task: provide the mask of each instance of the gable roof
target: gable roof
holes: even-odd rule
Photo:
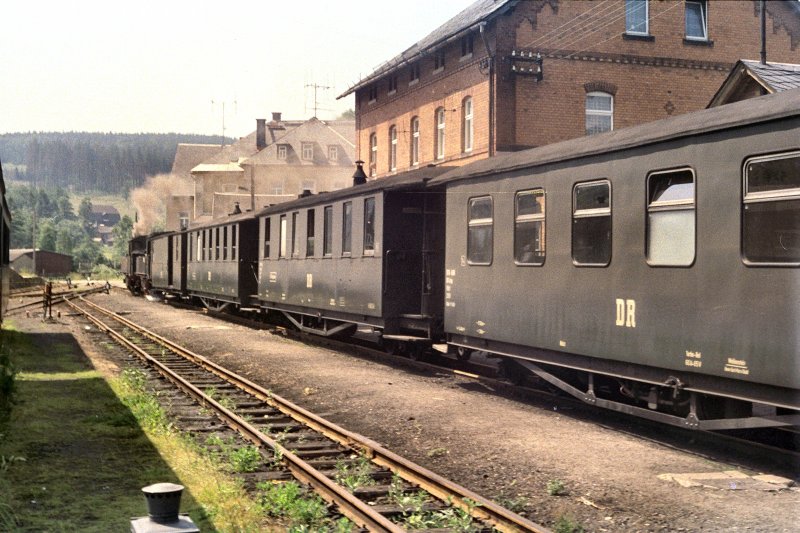
[[[519,0],[477,0],[472,4],[422,39],[398,55],[379,66],[373,73],[359,81],[336,98],[340,99],[364,87],[389,72],[404,64],[410,63],[418,58],[424,53],[445,43],[472,29],[476,29],[477,25],[490,19],[504,11],[507,7],[509,9],[517,4]]]
[[[328,146],[337,146],[342,148],[343,152],[339,154],[336,166],[351,166],[355,156],[355,121],[335,121],[336,127],[313,116],[301,125],[288,132],[275,142],[267,145],[264,149],[241,162],[242,165],[326,165],[330,164],[327,151],[321,148]],[[313,160],[303,160],[300,156],[302,152],[302,144],[311,142],[315,147]],[[277,152],[279,144],[288,146],[286,159],[278,159]]]
[[[219,144],[203,144],[179,143],[177,147],[172,167],[171,174],[184,178],[190,178],[192,169],[200,163],[216,154],[223,149]]]
[[[770,94],[800,87],[800,64],[774,63],[762,64],[758,61],[750,60],[739,60],[734,66],[726,79],[711,100],[707,107],[715,107],[729,102],[732,98],[749,84],[763,89],[763,91]]]
[[[119,211],[115,207],[111,205],[99,204],[92,204],[91,209],[92,214],[100,214],[119,215]]]

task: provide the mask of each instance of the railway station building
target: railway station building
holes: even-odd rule
[[[370,177],[380,177],[427,165],[461,165],[502,152],[514,151],[643,123],[705,108],[740,58],[759,58],[761,51],[761,3],[756,0],[611,0],[591,2],[558,0],[479,0],[345,91],[339,98],[355,94],[357,158],[365,161]],[[800,2],[766,1],[766,51],[769,62],[800,63]]]

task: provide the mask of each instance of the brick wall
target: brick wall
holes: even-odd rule
[[[434,53],[420,56],[420,81],[409,84],[409,63],[390,73],[397,76],[397,90],[390,95],[387,75],[377,81],[377,98],[371,102],[368,86],[356,91],[357,158],[370,162],[370,135],[377,135],[378,149],[375,176],[389,175],[389,129],[393,124],[398,129],[397,172],[410,168],[410,120],[417,115],[420,119],[420,166],[432,163],[461,164],[490,155],[490,148],[500,151],[522,149],[585,135],[585,94],[596,89],[614,95],[613,127],[617,129],[704,108],[738,59],[758,59],[760,48],[759,3],[751,0],[724,1],[710,0],[707,12],[708,41],[697,42],[685,39],[685,2],[681,0],[649,1],[649,35],[642,37],[625,36],[625,0],[608,3],[548,0],[530,0],[489,21],[484,33],[495,58],[494,96],[496,113],[493,132],[490,136],[490,80],[485,45],[476,31],[472,56],[461,60],[461,44],[459,38],[445,46],[445,68],[434,73]],[[772,62],[800,62],[800,16],[784,3],[768,2],[768,59]],[[511,50],[542,52],[544,77],[541,82],[511,72]],[[462,153],[461,103],[466,96],[473,97],[474,147],[471,153]],[[443,162],[434,158],[435,111],[439,106],[447,109],[445,155]]]

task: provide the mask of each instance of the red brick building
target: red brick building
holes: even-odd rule
[[[459,165],[503,151],[512,151],[632,125],[705,108],[739,58],[759,58],[761,43],[760,2],[751,0],[608,0],[600,1],[530,0],[477,0],[465,10],[343,93],[340,98],[355,92],[357,157],[365,161],[372,177],[432,164]],[[800,2],[767,1],[767,49],[770,62],[800,63]]]

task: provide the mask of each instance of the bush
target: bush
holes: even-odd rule
[[[0,424],[8,419],[13,401],[16,388],[15,379],[17,371],[11,363],[9,353],[5,343],[0,344]]]

